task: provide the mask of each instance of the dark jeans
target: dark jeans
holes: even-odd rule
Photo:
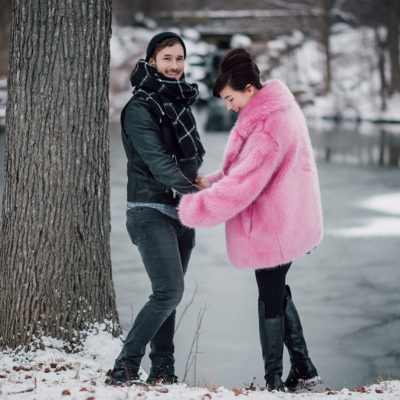
[[[265,318],[273,318],[284,315],[284,310],[285,284],[286,275],[291,265],[291,263],[286,264],[271,268],[256,269],[255,273],[259,292],[259,300],[264,303],[265,311]]]
[[[175,327],[175,309],[182,299],[184,288],[184,278],[195,239],[195,233],[193,229],[183,226],[179,221],[169,217],[154,209],[147,207],[137,207],[127,211],[127,229],[132,241],[138,248],[147,273],[151,281],[152,293],[147,302],[138,314],[130,331],[127,336],[122,350],[116,361],[116,368],[125,367],[133,371],[138,371],[142,357],[145,353],[146,345],[150,342],[151,348],[150,357],[152,361],[152,367],[156,363],[164,362],[173,368],[174,359],[173,355],[174,349],[173,339]]]

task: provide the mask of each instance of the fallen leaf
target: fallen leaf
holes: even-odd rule
[[[26,374],[25,379],[31,379],[32,377],[33,376],[27,375]]]
[[[202,399],[205,400],[205,398],[207,398],[211,399],[212,398],[211,394],[207,393],[205,394],[204,395]]]
[[[96,381],[93,381],[92,379],[91,384],[91,385],[96,386]]]
[[[383,392],[383,390],[379,389],[375,389],[375,392],[378,393],[382,394]]]
[[[52,371],[48,368],[46,368],[44,372],[46,373],[50,373]]]
[[[366,387],[360,386],[359,386],[357,390],[357,391],[362,393],[366,393],[368,391],[364,388]]]
[[[51,362],[50,367],[54,369],[55,368],[57,367],[57,363],[52,363]]]
[[[238,396],[243,393],[242,389],[235,389],[235,388],[231,390],[234,392],[235,396]]]
[[[81,388],[80,391],[87,391],[89,390],[85,388]]]
[[[71,395],[71,394],[69,390],[66,390],[62,391],[62,393],[63,396],[70,395]]]
[[[0,375],[0,378],[6,378],[6,376],[4,375]]]
[[[166,388],[159,388],[161,389],[156,389],[157,392],[163,393],[167,393],[170,391]]]

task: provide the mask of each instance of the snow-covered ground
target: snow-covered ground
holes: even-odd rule
[[[400,399],[400,381],[383,381],[367,386],[361,386],[356,389],[350,390],[345,388],[340,391],[334,391],[327,388],[321,388],[319,392],[288,393],[268,392],[262,387],[238,387],[230,389],[222,387],[191,387],[185,384],[163,385],[143,385],[112,387],[104,384],[106,370],[111,365],[116,353],[121,349],[121,341],[101,330],[96,333],[89,334],[80,353],[68,354],[63,351],[63,343],[53,339],[45,340],[48,347],[44,350],[39,350],[35,353],[23,352],[16,354],[12,352],[3,352],[0,362],[0,399],[37,400],[75,399],[80,400],[127,400],[131,399],[162,400],[200,400],[219,399],[223,400],[238,399],[270,400],[277,399],[287,400],[294,399],[321,399],[332,394],[334,399],[353,400],[363,399],[373,400]]]

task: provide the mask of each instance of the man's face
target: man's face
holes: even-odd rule
[[[155,61],[153,58],[149,58],[149,63],[155,66],[157,71],[167,77],[179,80],[182,76],[184,72],[184,50],[182,44],[177,43],[172,46],[164,48],[157,53]]]

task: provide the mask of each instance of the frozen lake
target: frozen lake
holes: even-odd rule
[[[352,143],[358,139],[354,136],[346,136],[347,143],[339,142],[327,133],[324,138],[320,136],[312,140],[319,146],[317,152],[325,221],[325,238],[317,249],[294,263],[288,275],[294,299],[301,316],[310,354],[327,386],[336,389],[374,382],[379,378],[400,378],[400,260],[400,172],[399,168],[379,167],[379,139],[365,135],[361,137],[362,146],[352,152]],[[254,273],[250,271],[238,271],[229,265],[225,249],[224,230],[222,226],[197,230],[197,244],[193,253],[186,278],[186,293],[178,312],[178,319],[198,284],[198,293],[184,317],[176,335],[176,363],[178,376],[182,378],[197,323],[198,313],[204,305],[208,306],[202,324],[197,357],[196,378],[198,384],[223,385],[230,388],[250,384],[255,376],[255,384],[264,385],[263,370],[257,323],[257,291]],[[118,126],[111,125],[111,202],[112,222],[111,245],[114,280],[121,323],[125,333],[129,330],[133,319],[150,294],[150,285],[136,248],[132,245],[125,228],[125,207],[126,163]],[[201,134],[207,152],[203,171],[207,173],[219,168],[227,134]],[[4,135],[0,133],[0,195],[2,192]],[[146,354],[142,366],[148,371],[149,362]],[[288,371],[288,358],[285,353],[285,377]],[[194,383],[193,367],[187,381]],[[390,156],[384,153],[384,161]],[[329,164],[326,159],[336,161]]]

